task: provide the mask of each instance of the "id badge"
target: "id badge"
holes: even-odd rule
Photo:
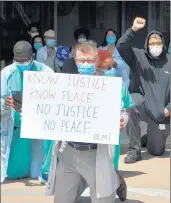
[[[159,129],[162,130],[166,130],[166,125],[164,124],[159,124]]]

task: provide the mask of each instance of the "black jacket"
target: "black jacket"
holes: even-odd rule
[[[152,119],[158,123],[169,123],[170,117],[165,118],[164,113],[164,108],[166,108],[170,111],[170,76],[171,60],[167,52],[165,44],[163,35],[157,31],[153,31],[148,34],[145,44],[144,49],[133,48],[131,44],[137,32],[132,31],[132,29],[128,29],[124,35],[120,39],[117,44],[117,48],[121,56],[126,62],[132,70],[134,81],[134,92],[139,93],[144,96],[145,100],[145,105],[147,113]],[[149,53],[148,48],[148,43],[150,35],[155,33],[161,36],[163,43],[163,50],[161,55],[157,58],[152,57]]]
[[[78,72],[77,66],[74,59],[73,58],[69,58],[66,60],[65,61],[62,68],[62,73],[75,74],[79,73]]]

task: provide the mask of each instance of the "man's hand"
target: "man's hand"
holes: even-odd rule
[[[6,96],[5,103],[5,108],[9,109],[7,108],[11,107],[14,108],[16,111],[21,112],[21,106],[20,108],[14,100],[13,100],[12,96],[8,96],[7,98]]]
[[[164,116],[166,117],[170,116],[170,113],[166,107],[164,110]]]
[[[125,126],[124,117],[122,115],[120,118],[120,131],[122,131],[123,130]]]
[[[5,103],[5,108],[9,108],[9,107],[13,106],[13,100],[12,96],[8,96],[7,98],[6,96]]]
[[[137,19],[136,17],[133,23],[132,30],[135,32],[139,30],[144,28],[146,23],[146,20],[142,18],[137,17]]]

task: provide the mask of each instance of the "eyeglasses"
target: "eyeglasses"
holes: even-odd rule
[[[96,63],[97,59],[98,58],[90,59],[76,58],[76,61],[79,63],[86,63],[86,62],[90,64],[92,63]]]

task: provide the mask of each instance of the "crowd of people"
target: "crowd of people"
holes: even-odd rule
[[[20,41],[16,43],[13,49],[14,59],[12,64],[4,68],[1,72],[1,183],[6,179],[16,179],[30,177],[36,179],[38,178],[41,183],[46,184],[46,195],[54,195],[54,203],[74,203],[89,185],[92,203],[113,203],[117,194],[121,201],[126,200],[127,194],[127,186],[125,180],[119,173],[120,144],[123,131],[128,135],[129,141],[128,152],[124,162],[127,163],[134,163],[142,159],[141,152],[141,147],[147,147],[148,152],[155,156],[160,156],[165,152],[166,139],[170,132],[170,70],[171,66],[170,51],[170,41],[168,47],[161,32],[155,31],[149,33],[144,44],[144,49],[139,49],[133,46],[134,37],[145,27],[146,23],[145,19],[139,18],[135,18],[132,27],[131,26],[119,40],[117,34],[113,29],[108,29],[104,35],[104,40],[99,48],[96,43],[90,39],[90,32],[85,28],[78,29],[74,32],[74,36],[76,43],[71,47],[56,45],[56,34],[54,30],[49,30],[44,33],[44,36],[39,35],[39,31],[36,27],[32,27],[28,33],[31,38],[27,41]],[[12,96],[18,92],[22,93],[23,87],[23,71],[34,71],[89,75],[93,76],[118,77],[122,77],[122,99],[120,119],[120,127],[119,144],[115,146],[111,145],[91,143],[66,142],[46,140],[26,139],[20,138],[22,118],[22,106],[18,107],[17,101]],[[147,124],[147,134],[142,136],[140,121],[145,121]],[[130,80],[134,80],[131,95],[129,92]],[[113,87],[114,92],[117,87]]]

